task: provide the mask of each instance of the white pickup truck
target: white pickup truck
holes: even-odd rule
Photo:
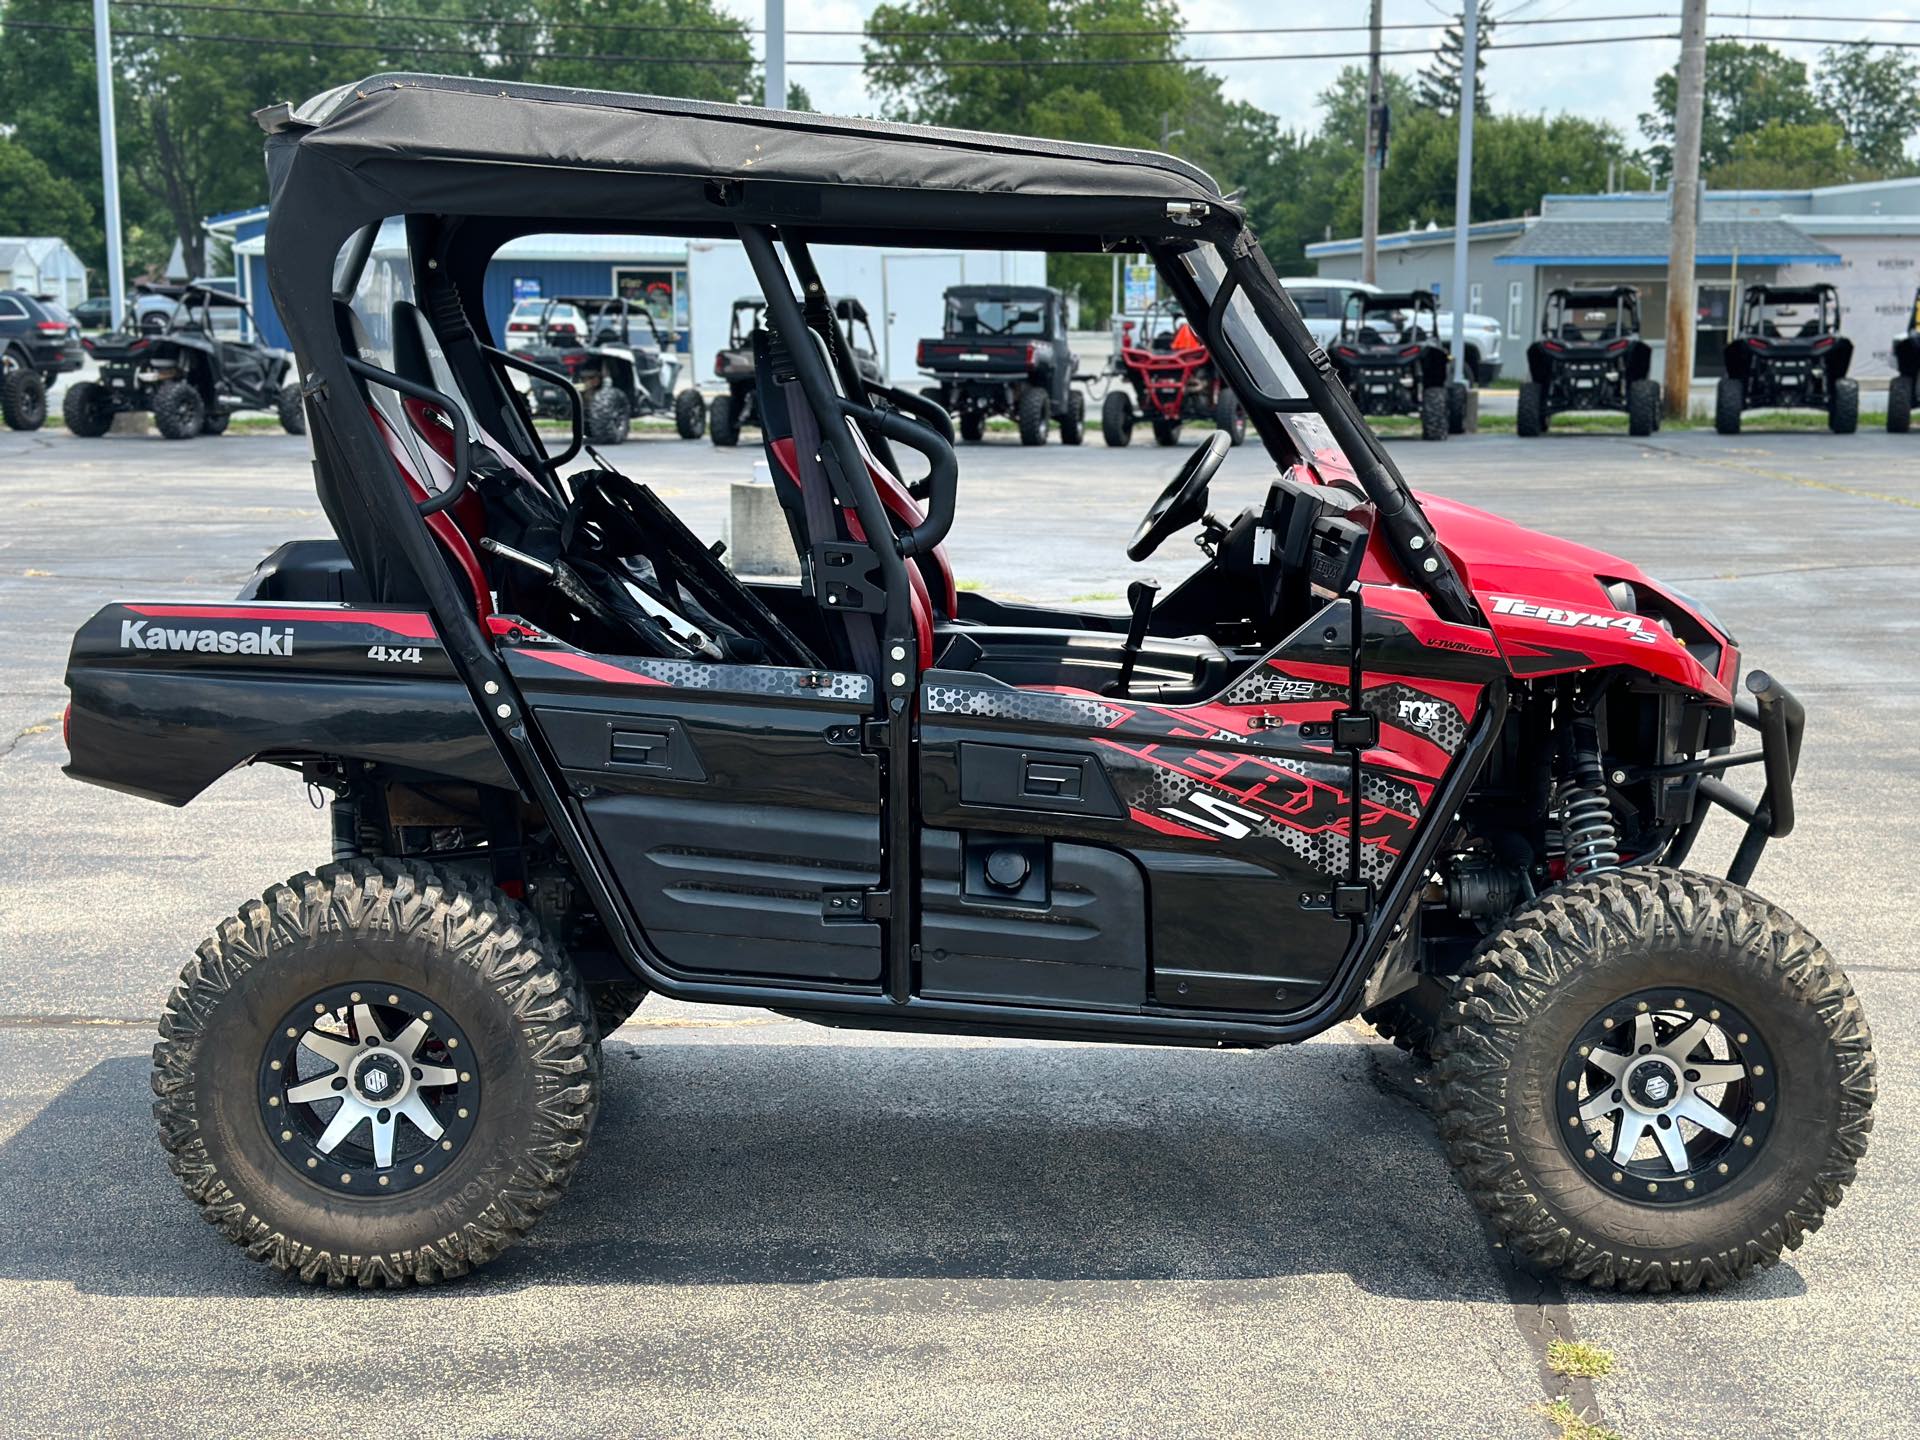
[[[1310,331],[1323,346],[1330,344],[1338,334],[1346,298],[1355,292],[1378,293],[1382,287],[1354,280],[1327,277],[1283,277],[1283,284],[1300,309]],[[1468,366],[1473,384],[1484,386],[1495,380],[1501,369],[1501,327],[1497,318],[1469,312],[1465,317]],[[1438,315],[1438,339],[1451,346],[1453,312],[1443,304]]]

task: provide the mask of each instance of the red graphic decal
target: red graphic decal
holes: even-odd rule
[[[615,684],[651,686],[664,686],[666,682],[581,654],[566,651],[528,650],[523,652],[528,656],[587,677]]]
[[[430,616],[422,612],[390,611],[344,607],[330,609],[267,605],[252,606],[162,605],[139,604],[126,606],[134,612],[152,618],[196,618],[214,620],[246,620],[264,622],[346,624],[375,628],[412,639],[438,641]]]

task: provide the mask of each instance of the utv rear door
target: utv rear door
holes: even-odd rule
[[[864,917],[864,893],[881,884],[880,785],[877,763],[860,745],[861,726],[873,707],[872,681],[867,676],[775,667],[596,656],[535,644],[507,648],[507,661],[609,872],[654,953],[667,967],[703,977],[780,977],[863,984],[878,981],[881,964],[880,927]]]

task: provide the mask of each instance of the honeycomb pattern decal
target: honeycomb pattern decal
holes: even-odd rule
[[[1132,715],[1132,711],[1107,704],[1092,697],[1012,688],[927,684],[922,691],[922,712],[1099,729],[1107,729]]]

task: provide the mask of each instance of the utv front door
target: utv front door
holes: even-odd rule
[[[568,789],[648,945],[665,966],[702,977],[793,978],[864,985],[878,982],[881,968],[880,928],[865,916],[864,893],[881,885],[880,786],[877,763],[859,742],[874,699],[870,677],[790,668],[596,656],[535,643],[508,647],[504,654]]]

